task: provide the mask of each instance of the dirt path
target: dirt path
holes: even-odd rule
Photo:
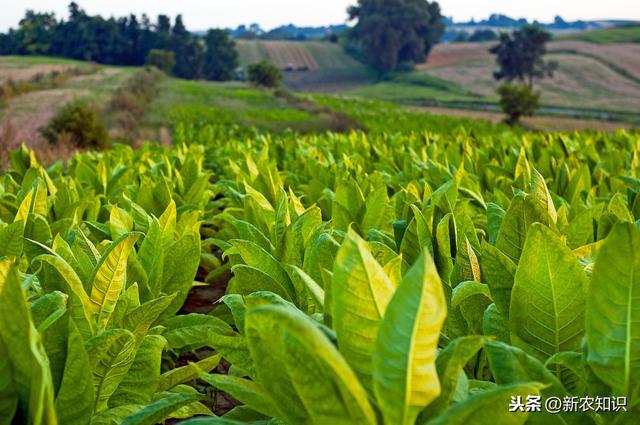
[[[36,149],[41,157],[45,160],[50,156],[54,159],[68,157],[74,150],[63,146],[52,147],[41,137],[39,129],[47,124],[59,109],[72,100],[81,98],[98,99],[97,87],[109,83],[122,70],[106,68],[94,74],[75,77],[68,80],[59,88],[48,90],[35,91],[10,99],[5,107],[0,109],[0,161],[4,160],[2,156],[24,144],[31,148]],[[110,87],[100,87],[105,92],[111,91]]]

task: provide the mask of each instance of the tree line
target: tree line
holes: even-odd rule
[[[139,18],[135,15],[117,18],[112,17],[107,19],[100,16],[89,16],[77,3],[73,2],[68,7],[69,15],[67,20],[58,20],[54,13],[42,13],[29,10],[20,22],[18,27],[0,35],[0,55],[48,55],[95,62],[110,65],[139,66],[146,64],[151,53],[166,52],[169,56],[168,60],[171,65],[169,72],[179,78],[194,79],[227,80],[233,78],[235,69],[238,65],[238,56],[234,44],[225,30],[211,30],[203,37],[191,34],[186,28],[182,16],[178,15],[172,24],[171,18],[165,15],[159,15],[153,23],[146,14]]]

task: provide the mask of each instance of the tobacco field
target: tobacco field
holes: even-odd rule
[[[45,168],[26,147],[14,152],[0,176],[0,424],[105,425],[109,424],[268,425],[636,424],[640,408],[640,138],[637,133],[530,133],[469,128],[310,134],[245,134],[209,127],[198,128],[179,127],[172,148],[149,143],[138,150],[120,144],[103,153],[85,152]],[[627,402],[618,412],[594,407],[556,414],[508,409],[514,397],[542,398],[609,397]],[[217,289],[200,313],[187,308],[196,293]]]

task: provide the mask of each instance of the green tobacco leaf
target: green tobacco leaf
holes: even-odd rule
[[[530,230],[515,277],[510,308],[510,326],[513,343],[543,361],[561,351],[579,351],[582,337],[584,333],[584,314],[588,281],[585,273],[574,254],[569,250],[557,236],[542,224],[534,224]]]
[[[483,337],[477,336],[470,336],[456,339],[446,346],[447,347],[438,354],[436,361],[436,367],[441,387],[441,395],[431,403],[419,417],[424,420],[436,417],[448,408],[453,400],[460,376],[466,364],[476,355],[483,345]]]
[[[17,410],[19,401],[17,393],[14,387],[12,376],[12,366],[4,343],[0,343],[0,424],[5,425],[11,425]]]
[[[543,384],[547,387],[542,391],[547,396],[551,395],[560,396],[564,395],[566,392],[558,378],[552,373],[540,362],[520,349],[501,342],[489,340],[484,340],[484,346],[486,351],[488,362],[497,384],[513,384],[521,382],[538,382]]]
[[[68,326],[66,357],[62,381],[55,400],[55,407],[60,424],[79,425],[86,425],[92,413],[94,399],[94,392],[90,361],[84,345],[84,341],[73,320],[67,320]]]
[[[495,304],[491,304],[486,309],[483,315],[482,324],[482,334],[488,337],[494,337],[503,342],[509,342],[511,341],[509,326],[509,321],[505,317],[498,309]]]
[[[240,264],[232,267],[233,277],[229,284],[227,294],[248,295],[260,291],[270,291],[292,302],[291,294],[286,288],[267,274],[255,267]]]
[[[155,425],[170,417],[173,412],[196,401],[202,400],[206,397],[198,393],[191,394],[181,393],[170,394],[163,398],[143,408],[134,414],[125,418],[120,425]]]
[[[158,391],[167,391],[180,384],[196,379],[202,371],[209,372],[218,366],[222,356],[219,353],[194,363],[197,368],[195,371],[191,364],[173,369],[161,375],[159,379],[158,387]]]
[[[268,391],[272,399],[277,401],[278,417],[290,423],[370,424],[375,424],[375,417],[364,390],[354,373],[345,360],[317,323],[294,308],[283,305],[266,305],[249,309],[246,316],[246,333],[252,358],[256,361],[257,382]]]
[[[509,309],[511,301],[511,294],[514,282],[517,267],[510,258],[495,247],[483,241],[482,248],[482,253],[480,263],[482,274],[483,282],[488,285],[491,296],[500,312],[507,318],[509,315]]]
[[[522,425],[526,423],[530,413],[521,411],[509,412],[509,406],[512,398],[520,397],[525,401],[527,396],[538,396],[544,385],[537,383],[520,383],[511,385],[504,385],[473,395],[463,402],[455,404],[436,419],[426,422],[425,425],[465,425],[469,424],[480,425]]]
[[[0,260],[0,344],[3,348],[9,367],[4,367],[3,378],[8,378],[16,392],[18,401],[18,409],[33,423],[57,423],[54,405],[54,389],[47,357],[39,335],[31,320],[26,300],[23,294],[17,269],[8,260]],[[0,386],[7,388],[10,384],[5,380]],[[10,406],[14,405],[14,400],[11,396],[8,401]]]
[[[243,337],[215,334],[210,337],[210,345],[234,366],[241,368],[246,373],[252,377],[256,375],[255,370],[255,364],[252,359],[249,350],[247,339]]]
[[[365,203],[365,208],[364,215],[362,219],[361,228],[364,235],[368,234],[370,230],[375,229],[383,231],[391,231],[392,211],[390,206],[386,186],[381,186],[367,196]]]
[[[159,335],[149,335],[143,338],[137,351],[133,362],[127,373],[120,383],[117,389],[109,399],[109,407],[115,407],[130,404],[136,404],[145,405],[151,402],[154,394],[156,392],[160,378],[161,363],[163,350],[166,344],[166,339]]]
[[[111,244],[96,267],[91,282],[91,300],[93,304],[93,310],[98,322],[99,326],[105,327],[115,307],[119,297],[125,285],[126,281],[127,260],[138,237],[136,234],[127,234]]]
[[[21,222],[26,223],[30,213],[32,212],[32,208],[34,197],[34,191],[32,188],[27,194],[20,204],[20,205],[14,219],[14,223],[21,221]]]
[[[490,202],[487,205],[487,224],[489,236],[487,241],[491,244],[495,244],[497,240],[502,222],[503,219],[506,213],[500,206],[494,203]]]
[[[150,328],[165,311],[176,296],[172,295],[170,296],[164,296],[148,302],[128,312],[127,313],[124,318],[124,327],[132,332],[140,339],[146,336]]]
[[[612,231],[598,255],[588,293],[586,312],[586,329],[588,350],[587,361],[597,376],[621,394],[629,396],[640,391],[640,256],[637,252],[640,248],[640,231],[631,224],[618,224]]]
[[[87,350],[91,363],[91,368],[93,372],[93,382],[95,395],[94,412],[100,412],[107,409],[109,399],[116,390],[128,372],[136,357],[136,338],[131,332],[121,329],[116,329],[103,332],[87,341]]]
[[[138,258],[147,276],[149,287],[152,288],[153,293],[157,294],[162,284],[163,274],[163,268],[166,254],[163,248],[163,242],[162,233],[159,221],[153,217],[150,221],[147,232],[138,252]]]
[[[0,257],[18,257],[22,254],[23,246],[23,239],[25,227],[23,221],[19,221],[0,228]]]
[[[256,411],[268,416],[277,416],[277,410],[274,406],[274,402],[266,391],[258,384],[250,380],[227,375],[210,374],[199,371],[198,377],[214,387],[229,394],[246,406]]]
[[[301,279],[301,280],[305,285],[306,290],[313,300],[316,305],[323,309],[324,309],[325,297],[324,291],[320,285],[316,282],[308,275],[301,269],[295,266],[292,266],[293,273],[296,273]]]
[[[89,329],[93,332],[93,311],[94,307],[90,298],[87,294],[80,279],[71,266],[61,257],[58,254],[54,253],[51,255],[42,255],[37,257],[32,260],[34,262],[43,262],[49,264],[57,271],[67,284],[69,289],[77,298],[81,302],[84,318],[89,325]]]
[[[167,340],[170,348],[177,352],[193,350],[210,345],[212,336],[217,334],[222,335],[233,336],[234,332],[229,325],[217,317],[200,314],[188,314],[174,317],[165,321],[163,325],[167,328],[163,335]]]
[[[233,246],[232,251],[236,251],[242,258],[245,263],[249,266],[257,269],[267,275],[278,284],[283,287],[290,300],[296,300],[296,296],[295,289],[288,275],[282,266],[273,256],[258,245],[248,241],[238,240],[231,240]]]
[[[531,195],[537,204],[548,213],[554,223],[557,221],[558,215],[551,196],[546,184],[544,177],[534,168],[531,175]]]
[[[124,210],[115,206],[111,208],[109,221],[111,236],[113,240],[117,240],[119,238],[123,235],[133,230],[134,221],[132,217]]]
[[[232,314],[236,328],[240,334],[244,334],[244,317],[246,312],[246,308],[245,303],[243,297],[237,294],[229,294],[224,296],[219,300],[222,302],[229,308]]]
[[[338,252],[335,262],[331,297],[333,305],[327,307],[332,310],[333,321],[341,353],[349,363],[365,386],[371,389],[372,373],[372,364],[371,357],[382,318],[395,291],[395,287],[380,265],[371,254],[366,243],[354,231],[350,231]]]
[[[361,215],[365,202],[364,196],[361,190],[353,179],[349,179],[341,182],[338,186],[336,190],[332,205],[332,219],[335,229],[344,231],[348,230],[349,226],[353,223],[359,224]]]
[[[381,325],[373,354],[373,368],[374,390],[386,423],[401,424],[413,424],[420,411],[440,395],[441,390],[436,367],[436,352],[441,330],[447,314],[446,301],[441,282],[434,263],[428,253],[424,252],[403,279],[388,306]]]
[[[495,246],[517,264],[520,258],[529,230],[534,223],[542,223],[547,225],[551,225],[552,221],[547,211],[543,209],[530,197],[519,195],[514,197],[508,210],[502,222],[499,235]]]
[[[178,312],[183,305],[185,301],[189,291],[192,287],[198,268],[201,256],[201,250],[199,234],[188,234],[183,236],[172,244],[167,249],[168,254],[164,262],[164,266],[162,274],[162,288],[151,288],[157,297],[160,293],[167,294],[177,294],[172,303],[167,309],[162,317],[168,317]]]

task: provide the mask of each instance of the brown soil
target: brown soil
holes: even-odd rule
[[[40,65],[16,66],[5,63],[0,63],[0,83],[10,80],[19,81],[27,80],[31,79],[37,75],[45,75],[55,71],[61,72],[74,67],[70,65],[44,64]]]

